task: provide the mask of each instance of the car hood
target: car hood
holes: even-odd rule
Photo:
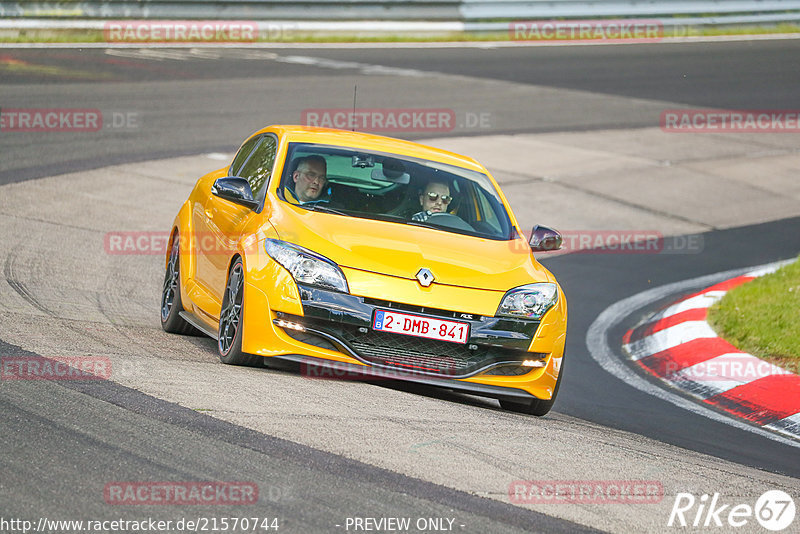
[[[357,218],[311,211],[278,202],[270,219],[280,239],[297,244],[324,256],[344,267],[413,280],[421,268],[428,268],[435,277],[435,283],[471,288],[504,291],[522,285],[537,282],[553,281],[552,276],[535,260],[525,240],[497,241],[404,224]]]

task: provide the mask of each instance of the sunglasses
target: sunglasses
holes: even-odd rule
[[[440,198],[440,196],[438,193],[430,192],[428,194],[427,192],[427,197],[431,202],[435,202],[436,200]],[[450,203],[453,199],[453,197],[448,195],[441,195],[441,199],[444,204],[446,205]]]

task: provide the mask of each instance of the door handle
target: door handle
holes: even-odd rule
[[[214,212],[210,209],[206,208],[208,209],[205,209],[205,214],[208,219],[213,219]]]

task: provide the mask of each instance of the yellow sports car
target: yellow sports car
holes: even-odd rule
[[[218,340],[219,358],[227,364],[260,365],[271,359],[291,360],[313,368],[343,370],[370,377],[415,381],[499,399],[503,408],[542,416],[551,409],[559,388],[567,322],[566,299],[554,276],[537,262],[532,252],[560,248],[561,235],[538,225],[527,242],[496,182],[474,159],[419,144],[364,133],[295,126],[270,126],[247,138],[229,166],[201,177],[173,222],[161,306],[161,322],[165,331],[186,334],[200,331]]]

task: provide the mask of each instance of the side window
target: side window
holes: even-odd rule
[[[238,175],[248,180],[255,199],[260,199],[260,195],[269,181],[273,168],[276,156],[277,143],[275,138],[271,136],[266,136],[260,139],[263,141],[257,145],[253,151],[252,155],[242,168]]]
[[[479,216],[495,230],[499,233],[501,230],[501,226],[496,213],[486,196],[480,191],[476,191],[478,200],[480,207],[480,212]]]
[[[238,176],[238,172],[247,159],[256,143],[262,139],[262,137],[255,136],[244,143],[235,157],[230,167],[229,172],[229,176]]]

